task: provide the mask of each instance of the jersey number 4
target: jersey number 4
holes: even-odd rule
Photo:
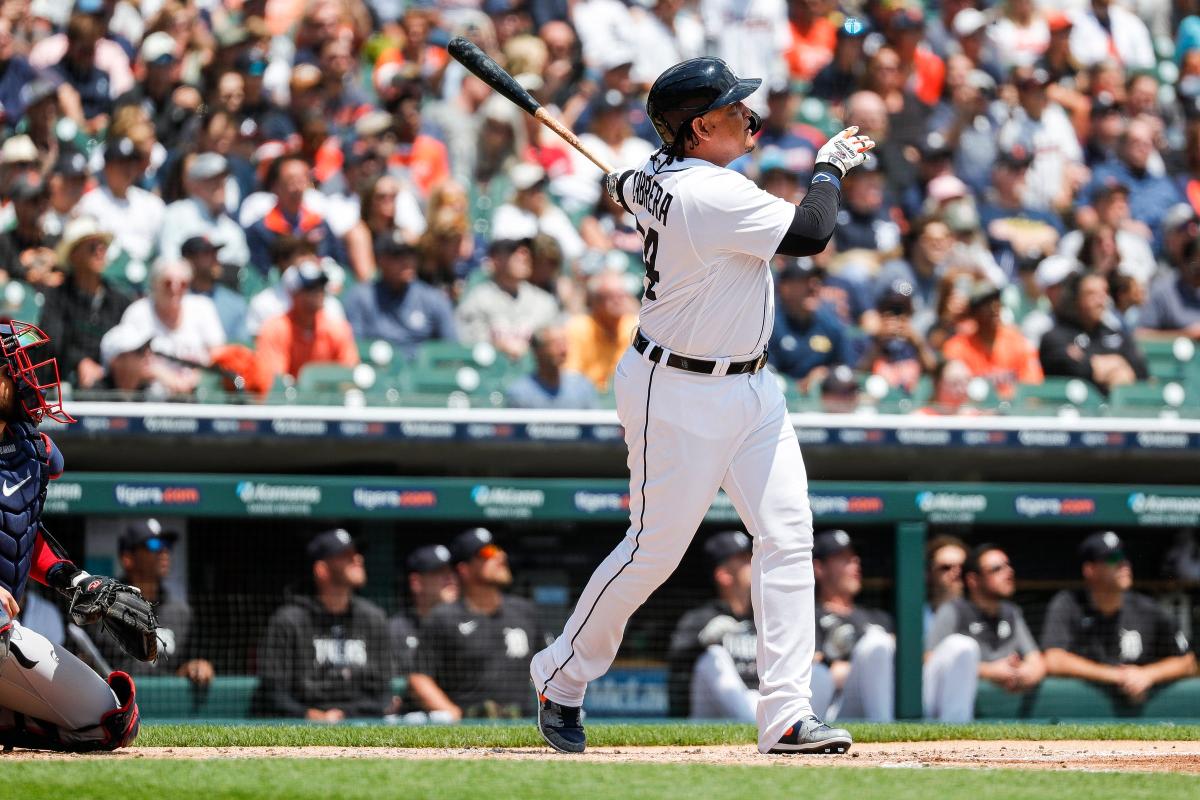
[[[654,289],[655,284],[662,280],[655,266],[659,244],[659,238],[658,231],[653,228],[643,228],[639,222],[636,227],[643,238],[643,259],[646,266],[646,275],[648,282],[644,294],[645,298],[651,300],[657,299]]]

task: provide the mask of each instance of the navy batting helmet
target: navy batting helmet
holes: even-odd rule
[[[685,130],[694,118],[714,109],[729,105],[744,99],[760,87],[762,79],[739,79],[722,59],[712,57],[701,57],[687,60],[669,68],[657,78],[650,90],[647,102],[647,112],[665,147],[672,148],[680,132]],[[752,123],[754,130],[758,129],[759,122],[756,114]]]

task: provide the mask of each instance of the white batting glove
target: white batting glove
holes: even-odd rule
[[[867,159],[867,152],[875,147],[875,143],[869,136],[857,134],[858,126],[852,126],[835,135],[820,148],[815,159],[816,164],[828,163],[840,171],[840,177],[844,177],[852,168],[862,165]]]

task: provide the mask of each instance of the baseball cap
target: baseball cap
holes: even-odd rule
[[[344,529],[338,528],[324,531],[313,537],[306,546],[306,552],[310,561],[318,561],[333,557],[352,549],[359,549],[350,534]]]
[[[532,240],[528,238],[497,238],[490,243],[488,253],[492,256],[508,256],[521,247],[532,247]]]
[[[246,50],[238,55],[235,61],[235,69],[239,72],[254,77],[261,77],[269,65],[269,59],[267,54],[262,48],[254,47]]]
[[[176,41],[170,34],[160,31],[151,34],[144,39],[140,51],[140,56],[143,62],[148,65],[159,66],[169,65],[177,61],[176,54]]]
[[[752,551],[752,542],[749,536],[741,531],[732,530],[715,533],[704,542],[704,550],[711,563],[714,567],[719,566],[731,557]]]
[[[466,562],[479,555],[489,558],[497,553],[501,552],[500,548],[495,544],[493,535],[489,530],[480,527],[467,530],[457,535],[451,542],[449,548],[454,563]]]
[[[1043,88],[1051,82],[1050,74],[1044,70],[1044,69],[1037,68],[1024,71],[1014,76],[1014,85],[1019,89]]]
[[[1129,197],[1130,191],[1129,186],[1122,181],[1113,178],[1106,181],[1093,192],[1092,198],[1093,202],[1106,200],[1119,193]]]
[[[295,66],[292,70],[290,78],[290,87],[293,92],[312,89],[320,84],[322,79],[322,72],[317,66],[307,63],[302,63]]]
[[[825,272],[824,268],[815,264],[811,258],[807,257],[789,259],[779,273],[777,282],[802,279],[815,276],[823,276]]]
[[[39,156],[37,147],[29,136],[24,134],[20,134],[9,138],[0,147],[0,163],[6,164],[29,163],[37,161]]]
[[[951,173],[936,177],[927,184],[927,195],[934,203],[941,203],[952,199],[970,196],[970,189],[961,179]]]
[[[968,302],[969,308],[973,311],[1001,295],[1001,289],[991,282],[985,279],[980,279],[973,284],[970,290]]]
[[[925,24],[923,13],[920,8],[913,6],[898,8],[891,17],[889,24],[893,30],[901,31],[924,30]]]
[[[545,170],[539,165],[527,163],[519,163],[511,168],[510,175],[513,185],[519,191],[529,190],[546,180]]]
[[[987,16],[981,11],[975,8],[968,7],[958,11],[954,17],[952,26],[955,34],[960,37],[970,36],[985,28],[988,23]]]
[[[1055,33],[1072,28],[1074,23],[1067,14],[1061,11],[1055,10],[1049,12],[1046,16],[1046,22],[1050,32]]]
[[[877,310],[897,313],[910,314],[913,310],[913,302],[912,298],[913,288],[909,280],[897,279],[881,294],[876,303]]]
[[[365,137],[381,135],[391,128],[394,122],[393,116],[388,112],[380,110],[374,110],[365,114],[355,122],[354,128],[355,134],[359,137]]]
[[[1032,157],[1027,148],[1020,144],[1014,144],[1012,147],[1000,149],[997,159],[997,165],[1012,169],[1020,169],[1027,168],[1032,162]]]
[[[920,143],[919,150],[922,159],[929,160],[949,157],[953,154],[953,150],[945,135],[938,131],[930,131]]]
[[[854,548],[849,534],[845,530],[836,529],[819,532],[815,535],[812,555],[814,559],[823,559]]]
[[[410,553],[406,560],[406,568],[408,572],[429,573],[451,565],[453,560],[450,550],[442,544],[435,544],[420,547]]]
[[[417,252],[415,247],[405,239],[403,234],[398,228],[378,234],[375,238],[373,244],[374,251],[377,257],[409,255]]]
[[[91,15],[99,15],[104,9],[104,5],[103,0],[77,0],[74,4],[74,11],[84,14]]]
[[[165,530],[161,523],[155,518],[133,521],[128,525],[118,541],[118,548],[121,553],[129,552],[140,547],[146,547],[156,553],[164,547],[171,547],[178,539],[178,533],[173,531]]]
[[[846,397],[857,395],[859,387],[853,371],[849,366],[843,364],[833,368],[820,385],[820,394],[825,395],[834,395]]]
[[[112,140],[105,146],[104,156],[105,162],[131,161],[139,158],[140,154],[134,141],[128,137],[122,137]]]
[[[183,242],[180,249],[181,255],[185,257],[189,257],[205,253],[214,253],[219,251],[224,246],[215,244],[206,235],[199,235],[190,237]]]
[[[1055,254],[1044,258],[1038,265],[1034,275],[1034,279],[1038,286],[1044,290],[1062,283],[1068,277],[1081,269],[1080,263],[1075,259]]]
[[[295,276],[293,280],[292,291],[308,290],[325,286],[329,281],[329,276],[318,261],[311,259],[306,259],[293,267]]]
[[[205,152],[195,156],[189,165],[186,176],[190,180],[205,180],[217,177],[228,173],[228,162],[223,156],[214,152]]]
[[[102,364],[107,367],[118,357],[130,353],[142,350],[150,345],[154,335],[152,331],[129,324],[118,324],[105,333],[101,339],[99,347]]]
[[[1126,560],[1124,545],[1119,536],[1114,531],[1097,531],[1085,538],[1078,548],[1078,554],[1081,561],[1085,563],[1089,562],[1104,561],[1110,563],[1119,563]]]
[[[72,149],[65,149],[60,152],[52,172],[67,178],[74,178],[85,177],[89,175],[88,162],[87,157],[82,153]]]

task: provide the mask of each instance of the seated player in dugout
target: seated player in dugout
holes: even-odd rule
[[[535,644],[541,646],[549,640],[537,619],[534,603],[504,592],[514,581],[506,553],[497,545],[491,532],[480,527],[460,533],[451,543],[450,549],[461,586],[461,598],[433,609],[420,627],[416,669],[410,676],[410,692],[431,716],[438,712],[452,719],[473,718],[516,718],[532,716],[535,710],[533,696],[529,689],[529,666]]]
[[[928,669],[938,659],[956,658],[976,664],[978,678],[987,680],[1010,692],[1017,693],[1030,691],[1040,684],[1046,673],[1044,660],[1019,608],[1011,600],[1016,588],[1015,571],[1006,552],[996,545],[988,543],[977,546],[971,551],[962,567],[966,594],[949,600],[939,607],[926,640]],[[942,720],[964,722],[973,719],[976,682],[970,679],[971,691],[955,694],[951,699],[962,700],[957,708],[943,710]],[[941,699],[926,694],[925,703],[927,714]]]
[[[198,685],[207,685],[214,676],[213,664],[202,658],[193,658],[191,649],[192,610],[185,597],[178,597],[163,584],[171,572],[173,547],[179,539],[177,531],[166,530],[156,518],[132,521],[117,542],[124,582],[139,589],[145,599],[154,604],[158,619],[159,659],[153,663],[141,662],[127,654],[107,632],[97,631],[93,638],[100,654],[108,666],[135,675],[163,675],[176,674]]]
[[[1085,589],[1076,591],[1064,590],[1055,595],[1048,606],[1042,634],[1042,644],[1048,675],[1079,678],[1109,686],[1130,703],[1144,703],[1155,687],[1196,674],[1197,661],[1178,622],[1148,596],[1131,591],[1133,576],[1123,541],[1113,531],[1099,531],[1086,537],[1078,549]]]
[[[377,605],[354,594],[365,586],[368,577],[360,549],[347,531],[335,528],[318,534],[308,543],[306,552],[312,568],[307,580],[272,617],[258,652],[260,683],[255,707],[261,715],[300,718],[315,722],[336,723],[348,718],[381,718],[391,707],[392,652],[386,615]]]
[[[420,642],[419,627],[433,610],[441,605],[458,601],[460,589],[451,554],[444,544],[432,544],[419,547],[408,555],[406,562],[406,591],[410,599],[409,605],[389,618],[389,629],[392,641],[394,664],[393,675],[407,679],[414,670]],[[410,693],[408,697],[396,698],[395,710],[411,711],[417,706]],[[450,719],[440,719],[435,717],[433,721],[454,721]]]
[[[757,638],[751,603],[751,565],[752,541],[745,532],[725,531],[713,535],[704,544],[705,554],[712,568],[712,577],[717,597],[681,616],[671,639],[668,652],[669,672],[669,715],[701,719],[733,719],[743,722],[755,722],[758,701]]]

